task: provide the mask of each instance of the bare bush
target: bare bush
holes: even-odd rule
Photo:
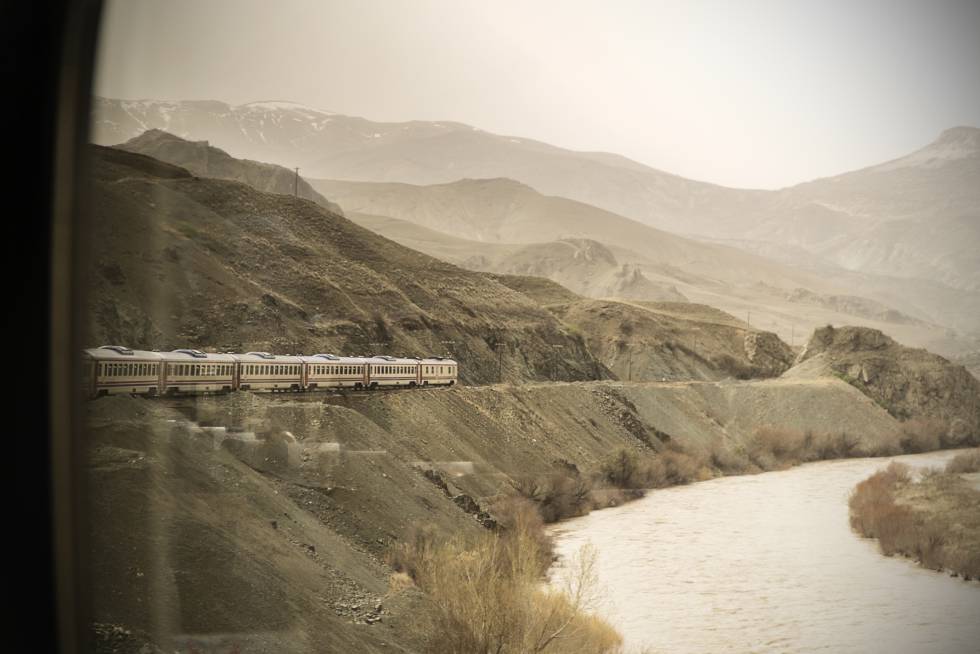
[[[643,488],[647,486],[648,482],[645,471],[638,454],[625,448],[620,448],[600,464],[599,470],[600,478],[609,485],[618,488]]]
[[[589,512],[593,506],[591,480],[579,473],[577,469],[572,469],[564,466],[559,469],[542,477],[522,477],[512,481],[511,486],[517,495],[534,504],[545,522],[550,523],[566,518],[583,515]]]
[[[946,425],[941,421],[933,419],[914,419],[903,422],[899,429],[899,444],[904,452],[913,453],[922,453],[936,450],[943,446],[948,429]]]
[[[980,575],[980,554],[975,545],[980,522],[977,518],[977,494],[956,476],[935,469],[924,472],[919,483],[914,483],[907,467],[894,462],[886,469],[878,472],[858,484],[852,493],[849,501],[851,526],[864,536],[878,539],[881,552],[889,556],[897,554],[912,557],[925,567],[938,570],[948,569],[969,579]],[[918,509],[897,500],[898,494],[911,489],[926,503]],[[929,509],[937,506],[943,509]]]
[[[527,510],[517,509],[514,526],[498,535],[485,535],[472,544],[457,538],[427,551],[417,564],[419,587],[425,592],[432,609],[429,613],[432,623],[423,626],[428,637],[430,651],[449,654],[495,653],[514,654],[549,652],[567,652],[571,654],[600,654],[615,652],[621,645],[621,637],[608,624],[589,613],[595,594],[594,554],[587,553],[569,568],[570,575],[558,588],[542,589],[542,558],[538,540],[522,525],[520,516],[527,515]]]
[[[980,472],[980,448],[977,448],[958,454],[948,462],[945,469],[947,473],[958,474]]]
[[[491,504],[491,512],[503,532],[519,534],[521,538],[527,538],[535,541],[535,546],[541,558],[539,564],[542,570],[546,569],[554,559],[553,550],[553,540],[545,529],[543,519],[537,506],[529,499],[514,495],[504,495]]]

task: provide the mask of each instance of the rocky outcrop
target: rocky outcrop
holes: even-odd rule
[[[779,375],[789,368],[793,361],[793,350],[775,334],[771,332],[754,331],[745,333],[744,342],[745,354],[750,364],[755,368],[756,376],[763,377],[770,377]]]
[[[979,442],[980,438],[980,382],[963,367],[925,350],[902,346],[878,330],[860,327],[827,327],[816,330],[798,359],[798,367],[788,375],[797,377],[831,375],[844,379],[870,397],[898,419],[924,418],[940,420],[948,424],[948,438],[951,443]]]

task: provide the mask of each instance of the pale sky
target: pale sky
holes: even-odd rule
[[[533,138],[567,148],[613,152],[685,177],[739,187],[775,188],[870,165],[900,156],[932,141],[943,129],[958,125],[980,126],[980,0],[588,0],[535,1],[491,0],[110,0],[106,5],[95,93],[112,98],[213,99],[237,104],[260,100],[291,100],[322,109],[382,121],[455,120],[498,133]]]

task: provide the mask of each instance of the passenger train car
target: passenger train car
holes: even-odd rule
[[[85,394],[92,398],[111,394],[176,395],[245,391],[296,392],[350,388],[369,389],[396,387],[452,386],[458,382],[458,363],[451,358],[433,357],[422,359],[385,356],[363,357],[345,357],[329,354],[306,356],[277,355],[266,352],[250,352],[246,354],[208,353],[192,349],[181,349],[170,352],[139,351],[115,345],[84,350]]]

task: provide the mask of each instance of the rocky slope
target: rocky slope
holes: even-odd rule
[[[166,652],[178,649],[301,652],[420,652],[410,627],[426,608],[416,593],[391,587],[384,554],[419,524],[433,524],[449,534],[473,534],[483,529],[475,514],[516,478],[550,473],[559,466],[591,471],[611,452],[623,447],[653,456],[670,440],[692,452],[741,451],[760,425],[853,434],[857,447],[872,450],[893,435],[897,422],[857,390],[838,380],[776,380],[754,382],[662,384],[577,383],[509,385],[351,395],[271,396],[243,393],[222,397],[149,401],[122,397],[102,398],[89,403],[92,548],[93,613],[107,653],[123,634],[134,652],[149,642]]]
[[[949,438],[952,443],[980,442],[980,382],[963,367],[924,350],[904,347],[879,331],[855,327],[834,328],[829,326],[815,331],[800,356],[796,366],[785,374],[792,378],[810,378],[823,375],[837,376],[852,384],[900,419],[930,418],[949,423]]]
[[[239,181],[261,191],[286,195],[294,195],[314,202],[334,213],[343,215],[342,209],[336,204],[329,201],[311,187],[307,180],[295,177],[295,171],[279,166],[250,160],[236,159],[205,141],[188,141],[162,130],[151,129],[117,146],[121,149],[150,156],[156,159],[182,167],[197,176]]]
[[[307,200],[260,192],[239,182],[194,177],[185,170],[136,153],[93,146],[95,229],[90,301],[91,342],[96,345],[109,342],[144,348],[196,347],[243,351],[427,354],[454,354],[463,361],[462,374],[468,383],[496,380],[501,368],[508,379],[590,379],[604,374],[579,337],[570,334],[555,317],[523,295],[485,275],[464,270],[399,246]]]
[[[621,302],[584,300],[548,307],[564,322],[582,333],[592,353],[620,379],[638,381],[739,378],[743,379],[779,376],[793,364],[793,351],[773,333],[754,330],[724,313],[721,321],[706,307],[684,303],[655,303],[633,304]]]

